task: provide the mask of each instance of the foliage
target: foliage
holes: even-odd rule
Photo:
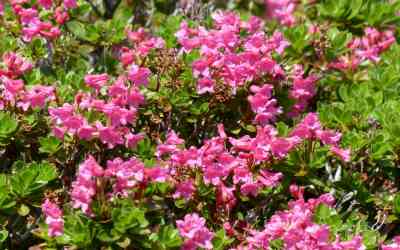
[[[18,1],[9,0],[0,5],[0,249],[246,249],[386,249],[400,249],[400,115],[400,48],[399,44],[400,2],[385,0],[284,0],[201,1],[197,0],[153,0],[149,1],[109,0]]]

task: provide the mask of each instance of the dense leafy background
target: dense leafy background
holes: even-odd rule
[[[373,27],[380,31],[390,30],[399,39],[400,1],[362,0],[344,0],[298,1],[294,15],[297,23],[287,26],[265,14],[270,6],[262,1],[196,1],[189,7],[185,7],[185,1],[161,0],[137,1],[121,0],[87,1],[79,0],[76,8],[68,10],[69,20],[58,26],[62,34],[56,39],[35,38],[28,43],[22,39],[23,28],[9,1],[4,4],[4,13],[0,18],[0,55],[15,52],[32,62],[33,68],[20,77],[27,87],[39,84],[55,87],[56,97],[43,108],[30,108],[25,111],[15,106],[7,106],[0,113],[0,249],[60,249],[65,246],[75,249],[180,249],[185,239],[178,232],[176,222],[189,213],[197,213],[206,219],[206,226],[214,232],[213,249],[230,249],[243,242],[247,235],[246,227],[259,230],[278,211],[288,209],[288,202],[294,198],[288,192],[291,183],[304,187],[306,200],[327,193],[333,194],[337,201],[334,207],[322,205],[315,209],[314,223],[329,225],[332,236],[340,234],[345,241],[360,234],[367,249],[380,249],[383,242],[391,242],[393,237],[400,234],[400,115],[400,46],[396,40],[375,62],[366,60],[353,69],[339,70],[329,67],[330,63],[353,52],[347,45],[353,38],[362,37],[366,28]],[[117,156],[126,159],[134,156],[150,168],[160,164],[155,154],[158,145],[165,141],[168,131],[173,130],[184,140],[184,147],[201,147],[205,140],[218,136],[217,124],[223,124],[229,137],[256,136],[258,127],[253,123],[254,115],[248,102],[250,85],[260,85],[271,82],[277,86],[274,95],[283,112],[273,124],[281,137],[288,136],[305,115],[311,112],[318,113],[322,126],[342,133],[341,147],[351,149],[351,161],[345,162],[332,155],[326,146],[318,143],[306,143],[293,150],[282,160],[271,161],[260,167],[282,172],[283,178],[278,187],[262,189],[256,197],[235,193],[238,202],[230,212],[217,210],[218,193],[216,188],[203,182],[199,171],[190,173],[196,184],[196,200],[174,199],[175,182],[156,182],[133,188],[131,197],[110,199],[98,196],[92,203],[93,217],[71,207],[71,183],[77,178],[79,165],[91,154],[102,167]],[[276,79],[269,77],[248,82],[235,93],[223,84],[213,93],[200,94],[196,91],[197,77],[193,74],[192,63],[202,57],[198,51],[183,53],[175,35],[184,20],[192,27],[203,26],[210,29],[214,23],[210,15],[219,9],[234,11],[245,21],[255,14],[265,21],[264,31],[270,36],[279,30],[290,44],[282,54],[274,53],[273,57],[288,76],[296,64],[302,65],[306,75],[317,75],[316,93],[307,106],[296,118],[288,116],[294,101],[288,97],[293,81],[289,78]],[[145,135],[137,146],[128,148],[120,145],[110,149],[98,139],[87,141],[68,135],[62,141],[53,134],[49,107],[60,107],[64,103],[73,103],[78,92],[91,92],[84,79],[86,75],[106,73],[114,79],[126,71],[119,58],[121,47],[132,47],[126,31],[141,28],[165,40],[165,48],[152,50],[140,63],[152,72],[148,86],[140,89],[146,100],[139,108],[134,130]],[[39,206],[48,198],[64,210],[64,235],[54,238],[48,236],[45,217]],[[40,10],[40,17],[52,21],[51,10]],[[270,249],[286,249],[278,239],[270,244]],[[104,119],[94,112],[85,114],[92,121]],[[229,221],[237,232],[231,235],[223,224]],[[27,1],[21,5],[34,5],[38,1]],[[320,32],[310,32],[311,27],[318,27]],[[4,80],[0,79],[3,91]]]

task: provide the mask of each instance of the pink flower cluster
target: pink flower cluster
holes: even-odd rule
[[[334,242],[330,241],[330,231],[329,226],[317,224],[313,221],[315,210],[321,203],[327,206],[335,205],[333,196],[329,194],[325,194],[316,199],[311,199],[305,201],[302,194],[303,189],[296,186],[291,186],[291,192],[296,196],[297,200],[289,202],[288,210],[275,213],[266,223],[263,231],[250,230],[250,234],[242,244],[235,249],[240,250],[269,249],[271,241],[279,239],[283,241],[283,248],[289,250],[303,249],[316,250],[364,250],[367,248],[363,245],[361,236],[356,236],[349,241],[341,241],[339,235]]]
[[[293,15],[297,4],[295,0],[265,0],[266,13],[266,17],[276,19],[282,25],[289,26],[291,26],[295,25],[296,21],[294,15]]]
[[[147,86],[152,72],[147,68],[139,65],[143,65],[144,57],[148,55],[152,49],[158,49],[164,47],[164,41],[160,38],[156,38],[151,36],[142,29],[137,31],[127,31],[128,40],[131,41],[133,48],[123,47],[120,51],[120,60],[127,71],[122,74],[110,85],[111,77],[106,74],[89,74],[85,76],[84,81],[93,91],[91,93],[83,92],[78,93],[75,97],[75,101],[73,105],[66,103],[61,107],[54,108],[50,108],[49,112],[53,122],[53,132],[56,137],[63,139],[65,135],[76,136],[80,139],[89,141],[96,138],[100,140],[103,144],[107,144],[109,148],[113,148],[118,145],[124,145],[129,148],[135,147],[138,142],[143,139],[143,134],[137,134],[133,133],[132,127],[136,121],[138,108],[146,102],[140,91],[142,85]],[[100,118],[96,122],[91,122],[83,115],[89,112],[93,112],[102,115],[107,124],[102,123]]]
[[[113,160],[107,162],[107,168],[104,176],[110,178],[115,178],[115,182],[113,185],[113,194],[120,194],[126,197],[131,189],[139,183],[144,181],[145,175],[144,170],[145,172],[144,164],[135,158],[133,158],[127,161],[124,161],[120,158],[116,158]]]
[[[393,243],[385,245],[383,245],[381,246],[381,250],[399,250],[400,248],[400,236],[396,236],[393,240]]]
[[[346,162],[350,161],[350,149],[343,149],[339,148],[339,144],[341,137],[341,133],[330,130],[324,130],[321,125],[317,114],[313,113],[309,113],[303,120],[300,124],[297,125],[291,133],[291,136],[294,136],[298,138],[311,140],[315,140],[317,139],[325,145],[330,146],[330,149],[333,154],[338,156],[342,161]]]
[[[131,44],[132,44],[132,48],[122,47],[120,53],[120,59],[122,63],[125,67],[135,62],[139,61],[139,59],[145,58],[152,50],[156,49],[160,49],[165,47],[165,41],[161,38],[157,37],[153,37],[142,28],[140,28],[136,31],[127,30],[127,37]]]
[[[128,31],[128,38],[133,44],[134,49],[130,49],[126,47],[121,50],[120,58],[123,65],[129,70],[122,74],[110,85],[111,77],[106,74],[89,74],[85,76],[84,81],[93,91],[91,93],[83,92],[78,93],[75,97],[75,101],[73,105],[66,103],[63,106],[55,108],[50,108],[49,112],[53,122],[53,132],[56,137],[63,139],[65,135],[76,136],[80,139],[89,141],[96,138],[100,140],[103,144],[107,144],[109,148],[113,148],[118,145],[125,145],[125,147],[132,148],[144,137],[141,133],[137,134],[133,133],[132,127],[136,121],[138,108],[146,101],[140,91],[140,86],[148,84],[151,72],[148,68],[136,65],[142,57],[146,56],[152,49],[161,48],[164,46],[164,41],[159,38],[151,37],[140,28],[137,32]],[[84,115],[89,112],[96,113],[104,118],[91,123]],[[102,119],[106,121],[106,124],[102,123]]]
[[[144,97],[140,92],[138,87],[134,84],[129,84],[125,76],[121,76],[111,85],[108,84],[110,77],[106,74],[101,74],[97,75],[86,75],[85,80],[87,85],[93,88],[94,92],[89,93],[82,92],[76,95],[74,105],[66,103],[61,107],[55,108],[50,108],[49,112],[54,124],[53,132],[58,138],[63,139],[66,133],[72,136],[76,136],[80,139],[85,140],[90,140],[97,138],[103,143],[108,145],[109,149],[119,145],[124,145],[127,147],[135,147],[138,142],[143,138],[143,134],[134,134],[131,128],[136,119],[138,107],[144,103]],[[84,115],[85,111],[94,112],[103,115],[107,122],[106,127],[99,119],[92,124]],[[104,89],[106,94],[102,94],[101,89]]]
[[[265,125],[275,121],[276,116],[282,113],[282,109],[279,107],[277,107],[277,100],[272,98],[273,85],[266,84],[261,87],[255,85],[251,86],[250,90],[255,94],[248,96],[248,100],[251,106],[252,111],[256,113],[255,119],[254,120],[256,124]]]
[[[236,147],[239,143],[234,138],[228,138],[223,130],[222,126],[219,127],[220,135],[205,141],[203,145],[199,148],[192,147],[188,149],[183,148],[183,141],[172,131],[168,134],[166,142],[158,146],[156,154],[162,163],[170,168],[171,177],[176,180],[176,191],[174,195],[175,198],[192,198],[195,193],[196,189],[194,185],[194,180],[186,176],[186,180],[181,181],[184,176],[178,171],[183,168],[190,170],[200,169],[203,175],[203,183],[214,186],[217,192],[217,206],[226,210],[230,210],[236,205],[236,199],[234,192],[237,186],[243,195],[251,195],[256,196],[259,190],[264,187],[273,187],[277,185],[282,177],[282,173],[276,173],[265,169],[255,173],[250,170],[253,163],[253,155],[250,151],[255,150],[258,145],[254,144],[244,148]],[[253,139],[265,144],[265,137],[261,138],[263,134],[268,132],[261,128],[259,138]],[[229,150],[225,145],[230,141],[233,145]],[[245,140],[250,144],[251,139],[246,137]],[[232,183],[229,181],[232,176]]]
[[[313,141],[318,140],[323,144],[329,146],[332,153],[344,161],[350,161],[350,150],[341,149],[339,145],[341,134],[337,132],[323,129],[316,114],[311,112],[294,129],[288,137],[278,137],[276,129],[269,125],[258,127],[256,136],[253,138],[247,135],[238,139],[227,137],[222,126],[219,126],[219,136],[206,140],[200,148],[191,147],[187,150],[183,145],[184,141],[172,131],[168,134],[165,142],[158,145],[156,154],[161,165],[167,165],[170,170],[170,176],[176,183],[174,198],[181,198],[190,199],[195,195],[196,191],[194,180],[189,176],[182,175],[179,169],[193,170],[197,169],[202,172],[203,182],[216,188],[217,200],[217,207],[230,211],[236,204],[235,191],[237,187],[243,196],[256,196],[261,189],[274,187],[279,184],[282,174],[273,172],[267,169],[254,170],[251,166],[285,158],[290,151],[294,149],[305,140]]]
[[[32,64],[17,54],[12,52],[8,52],[3,55],[3,61],[4,69],[0,69],[0,109],[4,109],[8,106],[12,107],[16,106],[20,108],[24,111],[26,111],[30,108],[44,108],[47,102],[55,100],[54,87],[50,86],[35,85],[29,88],[25,87],[23,79],[17,79],[25,73],[32,69]]]
[[[282,54],[285,48],[289,45],[280,32],[276,32],[269,38],[263,30],[264,23],[257,17],[252,17],[246,22],[240,20],[239,16],[233,13],[220,11],[213,14],[214,25],[212,29],[208,30],[204,27],[190,28],[186,22],[182,22],[180,29],[176,34],[178,41],[182,47],[182,52],[189,52],[195,49],[199,49],[201,58],[193,62],[192,67],[194,76],[198,78],[197,87],[197,93],[202,94],[207,92],[211,93],[215,91],[215,85],[220,82],[231,87],[233,91],[249,82],[260,80],[265,76],[276,78],[282,77],[285,73],[280,66],[272,58],[272,52]],[[244,32],[247,35],[241,36]]]
[[[184,220],[176,220],[176,224],[180,234],[185,240],[183,245],[181,249],[186,250],[195,250],[199,248],[206,249],[213,249],[212,241],[214,234],[206,227],[205,223],[205,219],[201,217],[198,214],[194,213],[185,215]]]
[[[289,97],[295,101],[295,104],[293,105],[291,113],[289,115],[293,117],[298,116],[301,112],[305,111],[306,108],[311,100],[316,94],[316,85],[317,77],[314,75],[310,75],[306,77],[304,75],[304,71],[302,65],[295,65],[292,76],[293,78],[293,83],[291,89],[289,93]]]
[[[31,70],[33,66],[32,65],[31,63],[19,55],[13,52],[5,52],[2,57],[3,61],[4,69],[0,69],[0,77],[5,76],[13,79],[17,78],[21,76],[25,73]]]
[[[61,34],[61,32],[58,26],[63,24],[69,19],[68,10],[71,9],[76,8],[77,6],[76,0],[64,0],[62,5],[56,6],[53,0],[39,0],[36,4],[29,6],[30,1],[24,0],[12,0],[10,1],[13,11],[17,15],[22,26],[22,37],[24,41],[29,42],[35,37],[39,37],[44,38],[50,40],[58,38]],[[55,24],[51,22],[51,18],[47,21],[42,21],[42,16],[40,12],[40,8],[48,11],[52,9],[52,16],[51,16],[56,23]]]
[[[107,168],[104,170],[96,161],[90,154],[85,161],[80,166],[76,179],[72,184],[71,198],[73,203],[73,208],[79,208],[86,214],[90,216],[92,215],[91,208],[90,206],[98,191],[98,180],[105,180],[112,185],[113,190],[105,195],[111,199],[117,195],[119,196],[128,197],[134,187],[145,185],[148,182],[164,182],[169,178],[167,169],[159,167],[145,168],[143,163],[137,159],[133,157],[129,160],[125,161],[120,158],[116,158],[107,162]]]
[[[91,207],[90,206],[93,199],[96,194],[97,186],[96,177],[102,177],[104,173],[103,169],[96,161],[91,155],[79,166],[79,168],[76,180],[72,184],[71,199],[73,203],[73,208],[81,208],[82,212],[88,215],[92,215]]]
[[[1,1],[0,4],[0,17],[4,15],[4,5]]]
[[[383,31],[381,32],[376,29],[371,27],[367,27],[364,31],[365,35],[360,38],[355,38],[347,45],[351,52],[348,54],[340,57],[335,61],[329,64],[330,67],[335,69],[342,70],[354,70],[361,64],[366,61],[370,61],[375,63],[380,60],[380,54],[389,49],[392,44],[396,41],[393,31],[389,30]]]
[[[51,237],[59,236],[63,234],[64,228],[64,221],[62,217],[63,216],[63,212],[62,211],[58,206],[47,199],[46,199],[44,203],[41,205],[42,211],[46,218],[45,221],[48,226],[48,235]]]

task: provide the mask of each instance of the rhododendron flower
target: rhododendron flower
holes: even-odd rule
[[[68,12],[63,9],[64,8],[59,7],[57,8],[56,9],[54,15],[57,23],[61,25],[65,23],[65,22],[69,20],[69,17]]]
[[[129,132],[125,135],[126,143],[126,147],[131,148],[135,148],[140,141],[144,139],[145,135],[141,133],[139,134],[134,134]]]
[[[214,89],[215,81],[210,78],[205,77],[198,80],[197,90],[197,93],[202,94],[207,93],[205,92],[213,93],[214,91]]]
[[[94,136],[95,131],[96,133],[96,128],[93,127],[89,125],[81,125],[77,130],[77,134],[79,138],[85,140],[89,140],[93,138]]]
[[[33,66],[32,65],[31,63],[24,58],[13,52],[8,52],[4,54],[2,58],[4,63],[6,67],[6,70],[5,74],[10,77],[13,78],[18,77],[31,70]]]
[[[341,133],[336,132],[327,130],[317,130],[316,133],[317,138],[321,140],[322,143],[329,145],[337,145],[341,138]]]
[[[393,243],[392,244],[384,245],[381,246],[381,250],[399,250],[400,248],[400,236],[396,236],[393,240]]]
[[[277,19],[281,24],[289,26],[293,26],[295,23],[295,19],[293,15],[297,3],[293,0],[265,0],[265,3],[268,17]]]
[[[154,167],[145,169],[145,175],[147,180],[154,182],[166,182],[169,178],[169,169],[160,167],[161,166],[156,166]]]
[[[129,80],[135,85],[138,86],[142,85],[147,86],[149,81],[149,78],[151,74],[151,72],[148,68],[140,67],[134,64],[133,63],[130,67],[130,69],[128,75]]]
[[[144,164],[135,158],[131,158],[129,161],[124,161],[120,158],[116,158],[112,161],[107,161],[107,168],[105,172],[104,176],[109,177],[115,177],[116,181],[113,187],[113,194],[121,194],[128,197],[128,191],[140,182],[144,181]]]
[[[0,81],[3,83],[4,89],[3,98],[8,101],[12,102],[14,105],[17,98],[17,96],[23,94],[24,86],[24,82],[21,80],[15,80],[2,76],[4,77],[0,77]]]
[[[266,170],[262,170],[261,169],[260,174],[257,178],[258,182],[262,184],[263,186],[268,187],[273,187],[277,186],[283,177],[283,174],[278,172],[276,173]]]
[[[34,108],[39,107],[39,108],[43,108],[47,102],[55,100],[54,87],[50,86],[46,86],[36,85],[30,90],[25,92],[24,97],[23,95],[22,102],[27,103],[30,107]],[[25,105],[24,103],[23,105],[23,109],[26,110]]]
[[[177,199],[178,198],[183,198],[186,200],[191,199],[196,190],[194,183],[192,179],[188,179],[190,180],[183,181],[176,184],[176,190],[174,194],[173,193],[173,198]]]
[[[341,160],[345,162],[349,162],[351,158],[350,157],[350,153],[351,153],[350,149],[346,149],[346,150],[340,148],[336,146],[331,146],[330,148],[331,152],[338,156]]]
[[[125,67],[133,63],[135,59],[135,55],[134,51],[126,47],[123,47],[121,50],[120,55],[120,59],[122,63]]]
[[[329,67],[343,71],[350,70],[354,71],[360,64],[366,61],[370,61],[375,63],[380,61],[380,54],[389,48],[395,41],[395,37],[393,31],[389,30],[381,32],[374,28],[366,27],[364,30],[364,36],[360,38],[355,38],[349,42],[347,46],[351,51],[349,54],[341,56],[334,61],[329,64]]]
[[[265,125],[275,120],[276,116],[283,112],[282,111],[281,107],[277,107],[277,101],[272,98],[272,92],[273,86],[266,84],[261,87],[255,86],[253,85],[250,89],[256,95],[251,95],[247,98],[250,104],[253,111],[257,114],[255,118],[255,122],[261,125]]]
[[[185,238],[185,243],[184,241],[183,249],[187,249],[196,250],[197,248],[212,249],[213,246],[211,241],[213,238],[213,234],[205,225],[205,219],[199,216],[195,213],[185,215],[184,220],[177,220],[176,222],[180,235]]]
[[[320,225],[313,222],[314,213],[319,204],[324,204],[329,206],[333,206],[332,195],[325,195],[315,199],[311,199],[306,202],[303,198],[303,188],[295,186],[290,186],[291,193],[296,193],[297,200],[289,202],[289,209],[285,211],[281,211],[274,214],[266,223],[262,231],[251,230],[251,235],[246,239],[249,249],[268,249],[271,241],[278,239],[282,241],[284,249],[331,249],[346,250],[350,249],[357,250],[362,250],[366,248],[362,243],[362,237],[356,236],[349,241],[341,242],[338,238],[332,242],[330,240],[330,228],[326,225]]]
[[[107,83],[109,80],[109,76],[106,74],[88,74],[90,75],[86,75],[84,79],[86,84],[91,87],[97,91],[99,91],[101,87],[102,87],[107,84]]]
[[[60,236],[63,234],[64,228],[63,212],[62,211],[58,206],[47,199],[46,199],[44,203],[41,206],[42,211],[46,218],[45,221],[48,226],[48,236],[51,237]]]
[[[73,9],[77,7],[77,1],[75,0],[63,0],[64,7],[68,9]]]
[[[202,94],[215,91],[213,87],[216,82],[221,82],[229,86],[234,95],[237,89],[249,82],[262,77],[266,74],[271,75],[275,78],[285,75],[282,69],[272,58],[271,53],[275,51],[281,55],[288,43],[283,38],[280,32],[274,34],[270,39],[261,28],[262,21],[254,17],[247,21],[241,21],[238,15],[231,12],[218,11],[212,15],[214,22],[212,29],[207,29],[203,27],[194,28],[190,28],[186,22],[181,23],[180,30],[175,34],[182,48],[182,52],[189,52],[195,49],[199,49],[201,57],[192,63],[193,75],[198,78],[197,87],[197,93]],[[244,29],[248,29],[250,32],[242,37],[240,32]],[[260,118],[265,121],[271,118],[261,118],[264,114],[260,114]]]
[[[91,209],[90,207],[92,200],[96,193],[96,177],[102,177],[104,173],[103,169],[90,154],[87,159],[79,166],[78,174],[76,180],[72,184],[71,198],[72,202],[72,206],[75,208],[80,208],[84,213],[88,215],[92,215]]]
[[[97,129],[99,132],[99,137],[100,139],[103,143],[108,145],[108,148],[112,149],[113,148],[118,145],[124,144],[124,141],[122,136],[116,128],[112,127],[104,126],[99,122],[97,122],[96,125]]]
[[[38,2],[43,8],[47,9],[47,10],[51,8],[53,3],[52,4],[52,0],[38,0]]]

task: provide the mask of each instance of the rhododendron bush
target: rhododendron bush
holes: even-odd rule
[[[400,250],[400,48],[399,44],[400,2],[387,0],[302,0],[181,1],[167,0],[136,1],[124,0],[8,0],[0,2],[0,249],[121,249],[344,250]]]

